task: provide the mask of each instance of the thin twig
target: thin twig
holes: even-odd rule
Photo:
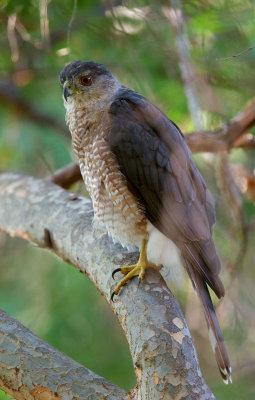
[[[255,49],[255,46],[252,46],[244,50],[239,53],[233,55],[225,58],[218,58],[218,60],[223,61],[230,60],[234,58],[236,58],[251,51],[251,50]]]

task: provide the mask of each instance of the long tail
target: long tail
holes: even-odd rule
[[[209,332],[209,336],[219,370],[223,380],[224,384],[232,383],[231,372],[231,368],[229,359],[228,354],[224,342],[222,334],[216,314],[211,298],[207,285],[201,276],[192,269],[186,261],[186,266],[194,287],[203,305],[204,311]]]

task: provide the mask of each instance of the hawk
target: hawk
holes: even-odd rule
[[[220,299],[224,294],[224,288],[219,276],[220,264],[212,237],[215,220],[215,213],[206,184],[196,167],[182,133],[178,126],[142,95],[122,85],[103,65],[92,62],[75,61],[67,65],[60,74],[67,122],[71,133],[73,149],[77,156],[83,178],[93,203],[95,224],[106,229],[113,239],[121,242],[124,246],[141,248],[138,264],[119,268],[112,273],[119,271],[125,275],[116,288],[112,295],[117,295],[121,287],[132,277],[137,276],[142,279],[148,267],[162,265],[166,268],[171,268],[171,252],[174,244],[177,248],[194,288],[202,303],[212,345],[221,375],[225,383],[231,382],[231,368],[220,328],[209,292],[209,286]]]

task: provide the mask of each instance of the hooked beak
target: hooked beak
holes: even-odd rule
[[[67,87],[66,85],[68,84],[66,82],[63,87],[63,95],[66,102],[68,98],[72,93]]]

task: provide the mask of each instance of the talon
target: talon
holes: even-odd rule
[[[115,269],[112,273],[112,278],[115,280],[114,276],[116,273],[121,271],[121,268],[119,268]]]
[[[141,279],[138,275],[138,284],[137,288],[138,290],[141,282]]]
[[[114,295],[118,295],[118,294],[120,290],[128,281],[137,276],[138,276],[139,281],[138,286],[139,287],[141,280],[144,278],[146,269],[150,267],[152,267],[156,269],[159,269],[159,267],[152,263],[148,261],[146,253],[146,248],[147,240],[143,239],[142,244],[140,256],[138,261],[137,264],[129,266],[124,266],[120,268],[115,269],[112,273],[113,280],[114,278],[115,273],[119,272],[124,275],[125,275],[123,279],[119,282],[114,291],[111,295],[111,299],[113,302]]]

